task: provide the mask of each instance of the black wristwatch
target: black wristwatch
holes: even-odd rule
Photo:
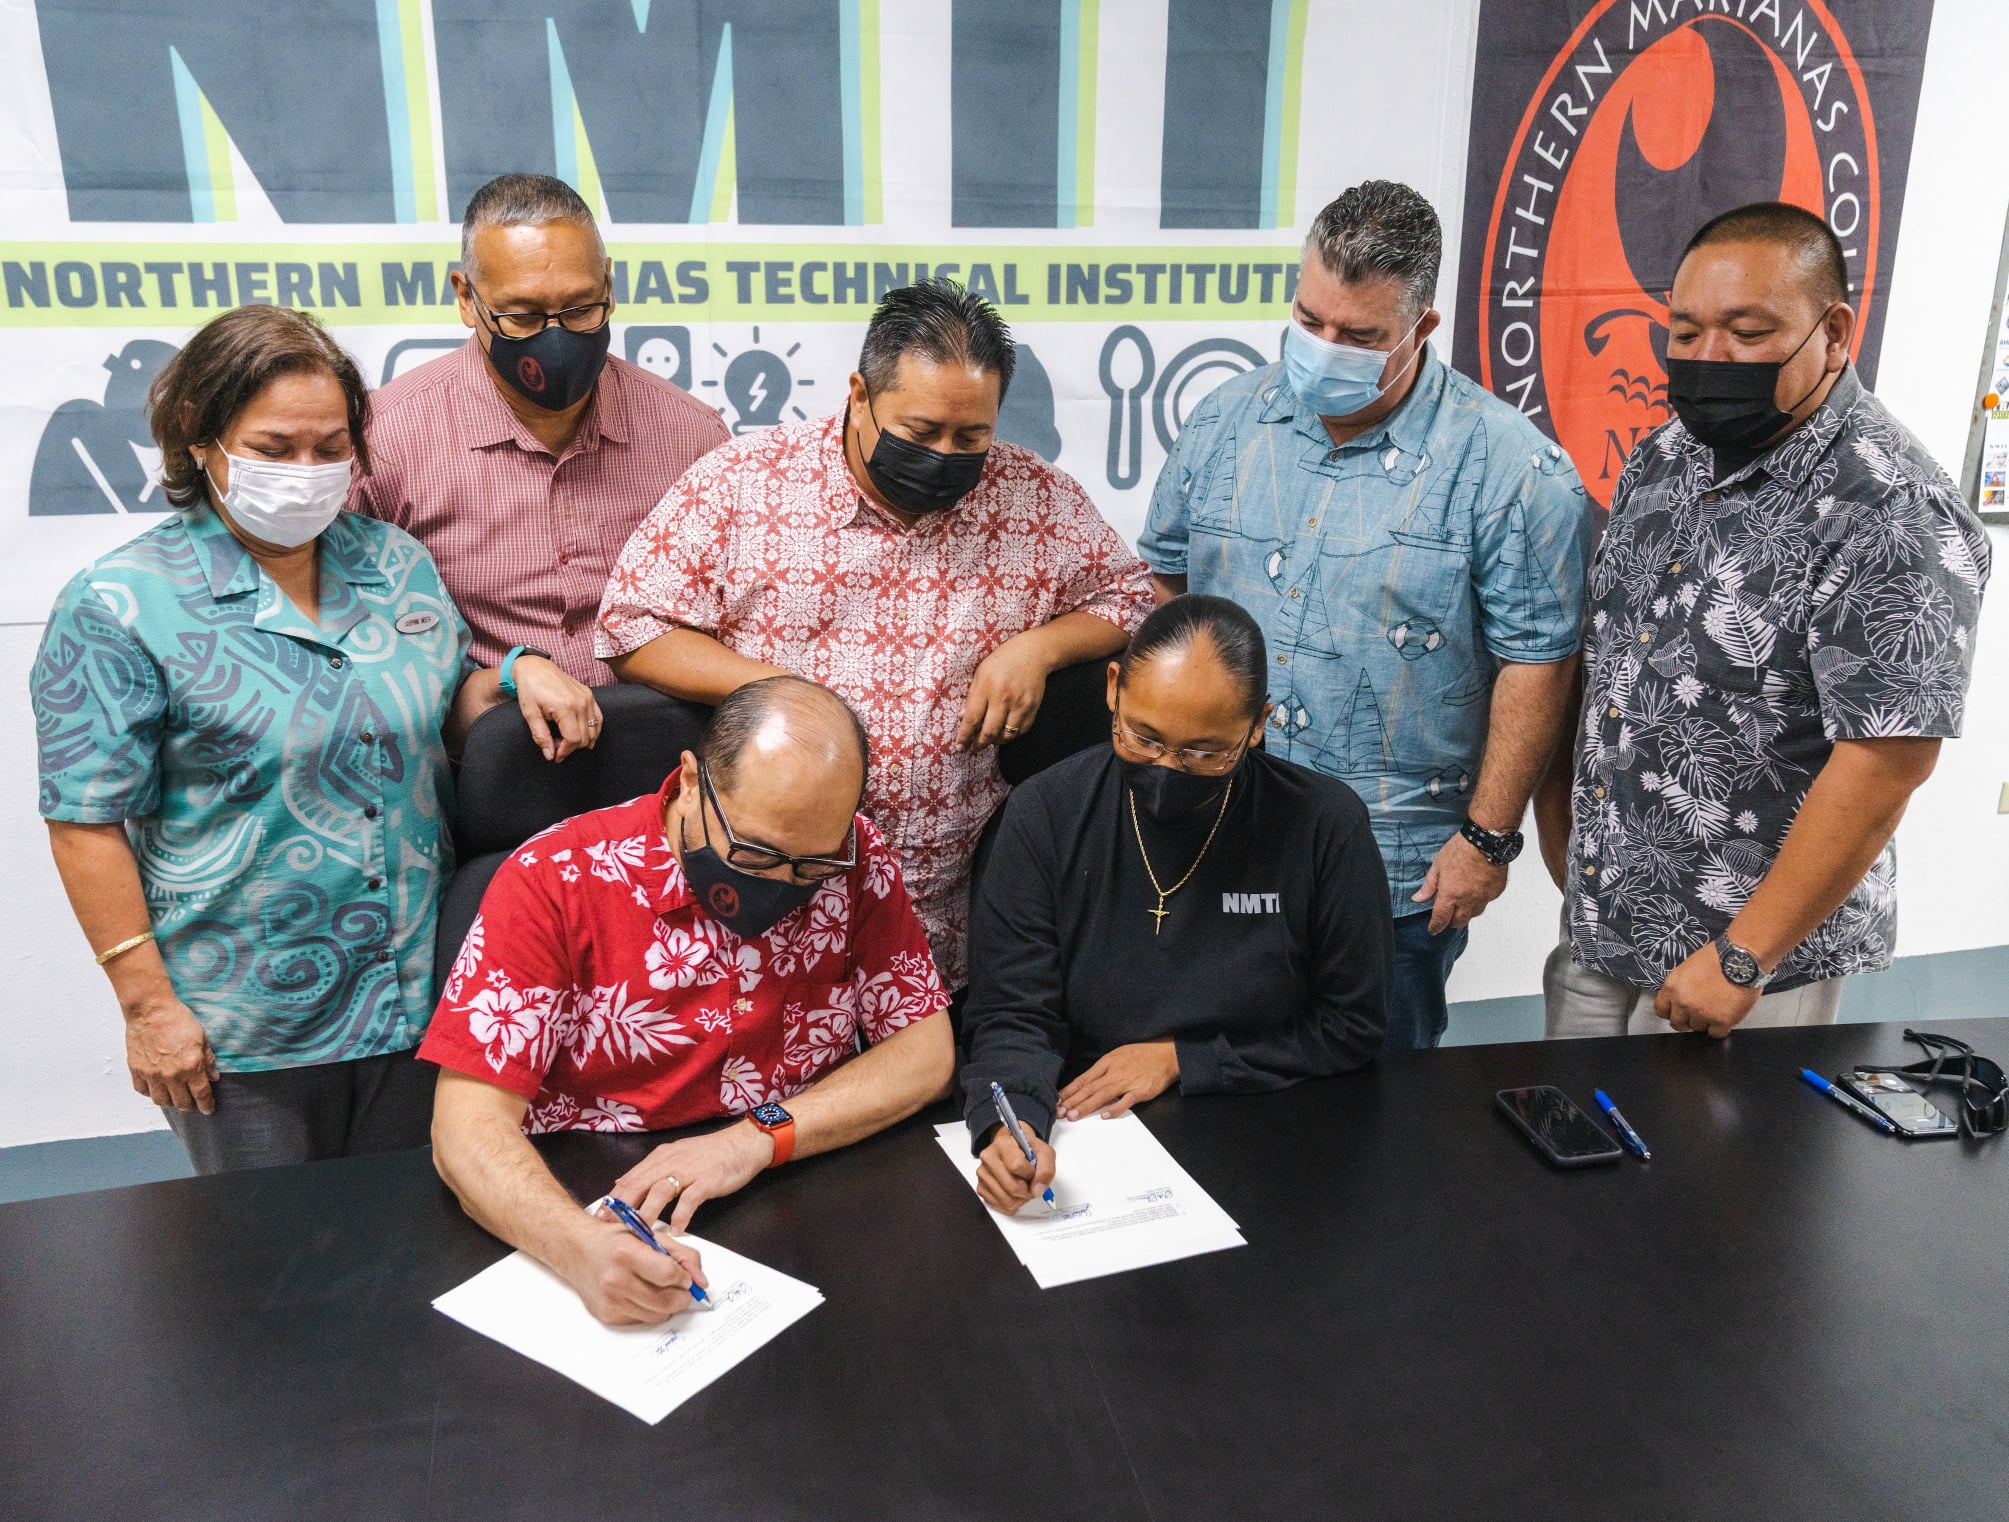
[[[1713,942],[1724,977],[1730,983],[1741,988],[1761,990],[1771,981],[1772,974],[1764,972],[1754,954],[1730,941],[1727,934],[1719,934]]]
[[[1493,865],[1506,866],[1516,860],[1524,848],[1524,835],[1518,831],[1492,831],[1478,825],[1468,817],[1460,827],[1460,835]]]

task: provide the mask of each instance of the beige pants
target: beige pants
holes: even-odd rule
[[[1654,1014],[1655,991],[1644,991],[1572,962],[1567,928],[1561,941],[1548,955],[1543,974],[1548,1039],[1561,1039],[1672,1032],[1672,1027]],[[1836,1021],[1844,978],[1834,978],[1782,992],[1764,994],[1739,1028],[1755,1028],[1832,1024]]]

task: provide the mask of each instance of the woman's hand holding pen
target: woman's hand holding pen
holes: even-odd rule
[[[980,1195],[991,1208],[1010,1216],[1043,1193],[1055,1178],[1056,1154],[1028,1125],[1022,1128],[1038,1159],[1030,1163],[1001,1123],[979,1157],[977,1180]]]

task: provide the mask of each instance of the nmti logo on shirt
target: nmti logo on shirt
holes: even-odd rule
[[[1227,892],[1222,894],[1222,912],[1229,914],[1263,914],[1280,912],[1280,893],[1239,893]]]

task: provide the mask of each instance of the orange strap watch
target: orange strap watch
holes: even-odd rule
[[[761,1105],[749,1112],[747,1118],[772,1139],[774,1150],[770,1167],[778,1167],[788,1162],[793,1154],[795,1143],[795,1120],[781,1104],[770,1102]]]

